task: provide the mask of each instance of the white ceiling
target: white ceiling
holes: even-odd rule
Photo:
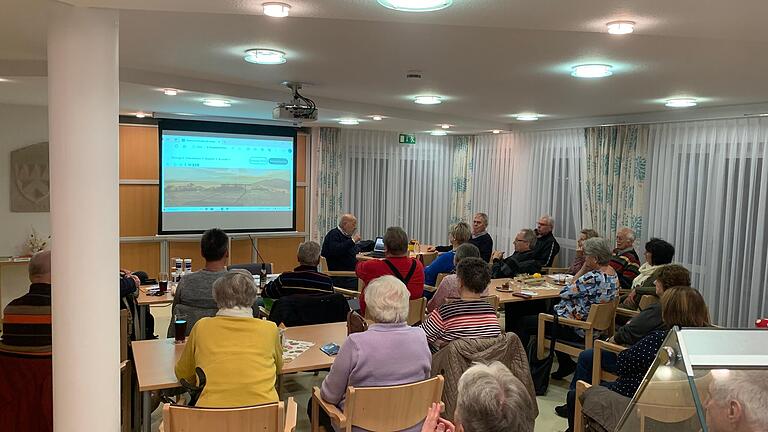
[[[611,0],[454,0],[454,7],[433,13],[411,14],[387,10],[372,0],[283,0],[293,5],[292,16],[284,20],[261,16],[261,0],[69,0],[73,5],[120,8],[121,111],[143,110],[271,119],[271,107],[289,95],[279,82],[290,80],[307,82],[304,93],[318,102],[322,124],[331,124],[340,117],[382,114],[391,117],[381,122],[367,122],[358,127],[412,131],[432,129],[441,122],[455,124],[457,133],[520,126],[510,115],[530,110],[547,116],[541,123],[587,117],[620,115],[667,110],[659,101],[675,96],[700,97],[702,108],[768,102],[768,87],[764,83],[768,65],[768,27],[764,22],[768,12],[768,1],[670,0],[623,1]],[[15,77],[16,82],[0,83],[0,102],[45,103],[45,81],[33,78],[44,74],[46,26],[44,0],[4,0],[0,7],[0,77]],[[288,63],[276,66],[257,66],[242,61],[243,50],[256,47],[277,48],[288,53]],[[599,80],[581,80],[569,77],[569,66],[586,62],[605,62],[615,65],[615,76]],[[604,33],[604,23],[615,19],[629,19],[639,23],[635,35],[615,36]],[[239,102],[229,109],[206,108],[199,103],[202,97],[217,94]],[[418,93],[435,93],[447,97],[442,106],[420,107],[409,100]],[[167,86],[189,90],[175,98],[165,97],[155,89]],[[404,79],[409,69],[423,70],[424,78],[418,82]]]

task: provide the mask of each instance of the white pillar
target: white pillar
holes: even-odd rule
[[[120,426],[119,357],[119,299],[117,274],[119,269],[118,86],[118,12],[113,10],[84,8],[52,3],[48,39],[48,89],[51,199],[54,425],[56,431],[118,431]]]

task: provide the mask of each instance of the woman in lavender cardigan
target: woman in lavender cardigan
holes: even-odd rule
[[[420,381],[430,377],[431,365],[431,354],[425,334],[420,328],[408,326],[406,322],[409,305],[409,292],[401,281],[393,276],[382,276],[370,282],[366,289],[367,314],[375,321],[365,332],[351,334],[341,348],[328,374],[321,385],[321,395],[324,400],[337,406],[343,411],[345,394],[348,386],[363,387],[398,385]],[[331,431],[330,418],[321,409],[319,423]],[[421,422],[405,431],[420,431],[422,426]],[[360,431],[364,429],[356,428],[352,430]]]

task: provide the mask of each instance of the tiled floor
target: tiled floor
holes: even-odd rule
[[[312,373],[300,373],[284,376],[281,396],[283,400],[293,396],[298,405],[297,432],[307,432],[311,429],[306,414],[307,405],[312,387],[320,385],[326,372],[320,372],[317,377]],[[535,432],[560,432],[567,429],[567,421],[554,413],[554,406],[564,404],[570,377],[565,381],[551,380],[547,395],[537,398],[539,413],[535,426]],[[152,307],[152,313],[156,321],[155,333],[164,336],[168,326],[170,314],[170,307]],[[152,430],[157,432],[162,416],[162,411],[159,407],[152,415]],[[556,364],[552,370],[556,370]]]

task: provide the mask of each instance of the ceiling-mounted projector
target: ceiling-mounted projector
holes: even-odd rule
[[[293,93],[291,101],[284,103],[279,103],[273,110],[273,118],[281,120],[297,121],[301,122],[306,121],[317,121],[318,111],[315,102],[301,95],[299,91],[302,87],[301,83],[291,82],[283,82],[282,84],[291,89]]]

